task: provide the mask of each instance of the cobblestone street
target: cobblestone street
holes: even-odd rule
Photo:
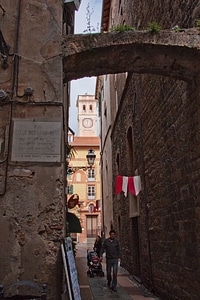
[[[105,260],[102,264],[105,275],[103,278],[99,275],[95,275],[94,278],[90,278],[87,274],[88,267],[87,264],[87,249],[90,249],[87,244],[77,244],[77,251],[76,262],[79,282],[81,294],[81,299],[84,300],[117,299],[130,300],[152,300],[159,299],[153,295],[142,285],[137,282],[133,279],[131,277],[128,272],[121,267],[119,268],[118,277],[118,281],[117,292],[113,291],[107,287]]]

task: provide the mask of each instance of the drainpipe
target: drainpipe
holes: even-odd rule
[[[101,210],[102,214],[101,212],[102,226],[101,225],[102,229],[101,235],[104,241],[105,235],[105,230],[104,226],[105,228],[104,221],[104,197],[103,190],[104,192],[103,185],[103,154],[102,150],[103,152],[102,137],[102,121],[100,117],[101,134],[100,135],[101,150],[100,155],[101,177]],[[100,98],[100,102],[101,100],[101,95],[99,96]],[[101,113],[102,115],[102,112]]]
[[[15,55],[18,51],[19,30],[19,29],[21,13],[21,0],[19,0],[18,5],[18,17],[17,22],[16,35],[14,49],[14,54],[13,61],[14,59],[13,66],[13,76],[12,80],[11,97],[13,100],[13,97],[15,89],[16,81],[18,82],[16,79],[18,75],[18,71],[19,57]],[[9,125],[7,130],[6,131],[5,136],[6,149],[5,154],[6,158],[1,161],[0,162],[0,163],[4,163],[5,161],[4,183],[3,189],[4,190],[0,191],[0,195],[4,195],[6,192],[7,185],[7,181],[8,161],[8,157],[10,145],[10,134],[12,119],[12,103],[10,103],[9,121]],[[2,8],[2,6],[0,6],[1,10]]]
[[[14,54],[13,61],[14,59],[13,68],[13,72],[12,89],[12,99],[15,92],[16,92],[17,95],[18,83],[18,78],[19,60],[18,52],[19,34],[20,23],[21,15],[21,0],[19,0],[18,5],[18,14],[17,23],[16,32],[15,41],[14,50]]]

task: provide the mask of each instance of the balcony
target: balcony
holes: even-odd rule
[[[88,177],[87,180],[88,182],[92,182],[96,181],[95,177]]]
[[[88,197],[88,200],[95,200],[95,195],[88,195],[87,199]]]

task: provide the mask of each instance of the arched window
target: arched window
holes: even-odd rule
[[[134,151],[132,133],[132,129],[130,126],[127,133],[127,175],[129,176],[133,176],[137,174],[135,174],[134,159]],[[129,215],[131,217],[135,217],[139,215],[139,199],[131,193],[129,193]]]
[[[78,173],[76,175],[76,181],[79,182],[81,181],[81,175],[82,174]]]
[[[89,212],[92,213],[94,212],[94,204],[89,204],[88,209]]]
[[[116,163],[116,168],[118,174],[119,172],[119,161],[120,163],[119,158],[119,153],[117,154]]]
[[[133,150],[133,144],[132,133],[132,129],[130,126],[127,133],[127,161],[128,175],[133,175],[133,155],[134,157]]]

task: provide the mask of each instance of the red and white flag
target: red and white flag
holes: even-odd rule
[[[128,187],[129,193],[130,191],[133,195],[137,196],[141,190],[141,180],[140,176],[135,176],[133,177],[129,177],[128,180]]]
[[[125,198],[127,196],[128,182],[128,178],[127,176],[123,176],[117,175],[116,178],[116,188],[115,190],[116,194],[120,193],[122,190],[124,193]]]

